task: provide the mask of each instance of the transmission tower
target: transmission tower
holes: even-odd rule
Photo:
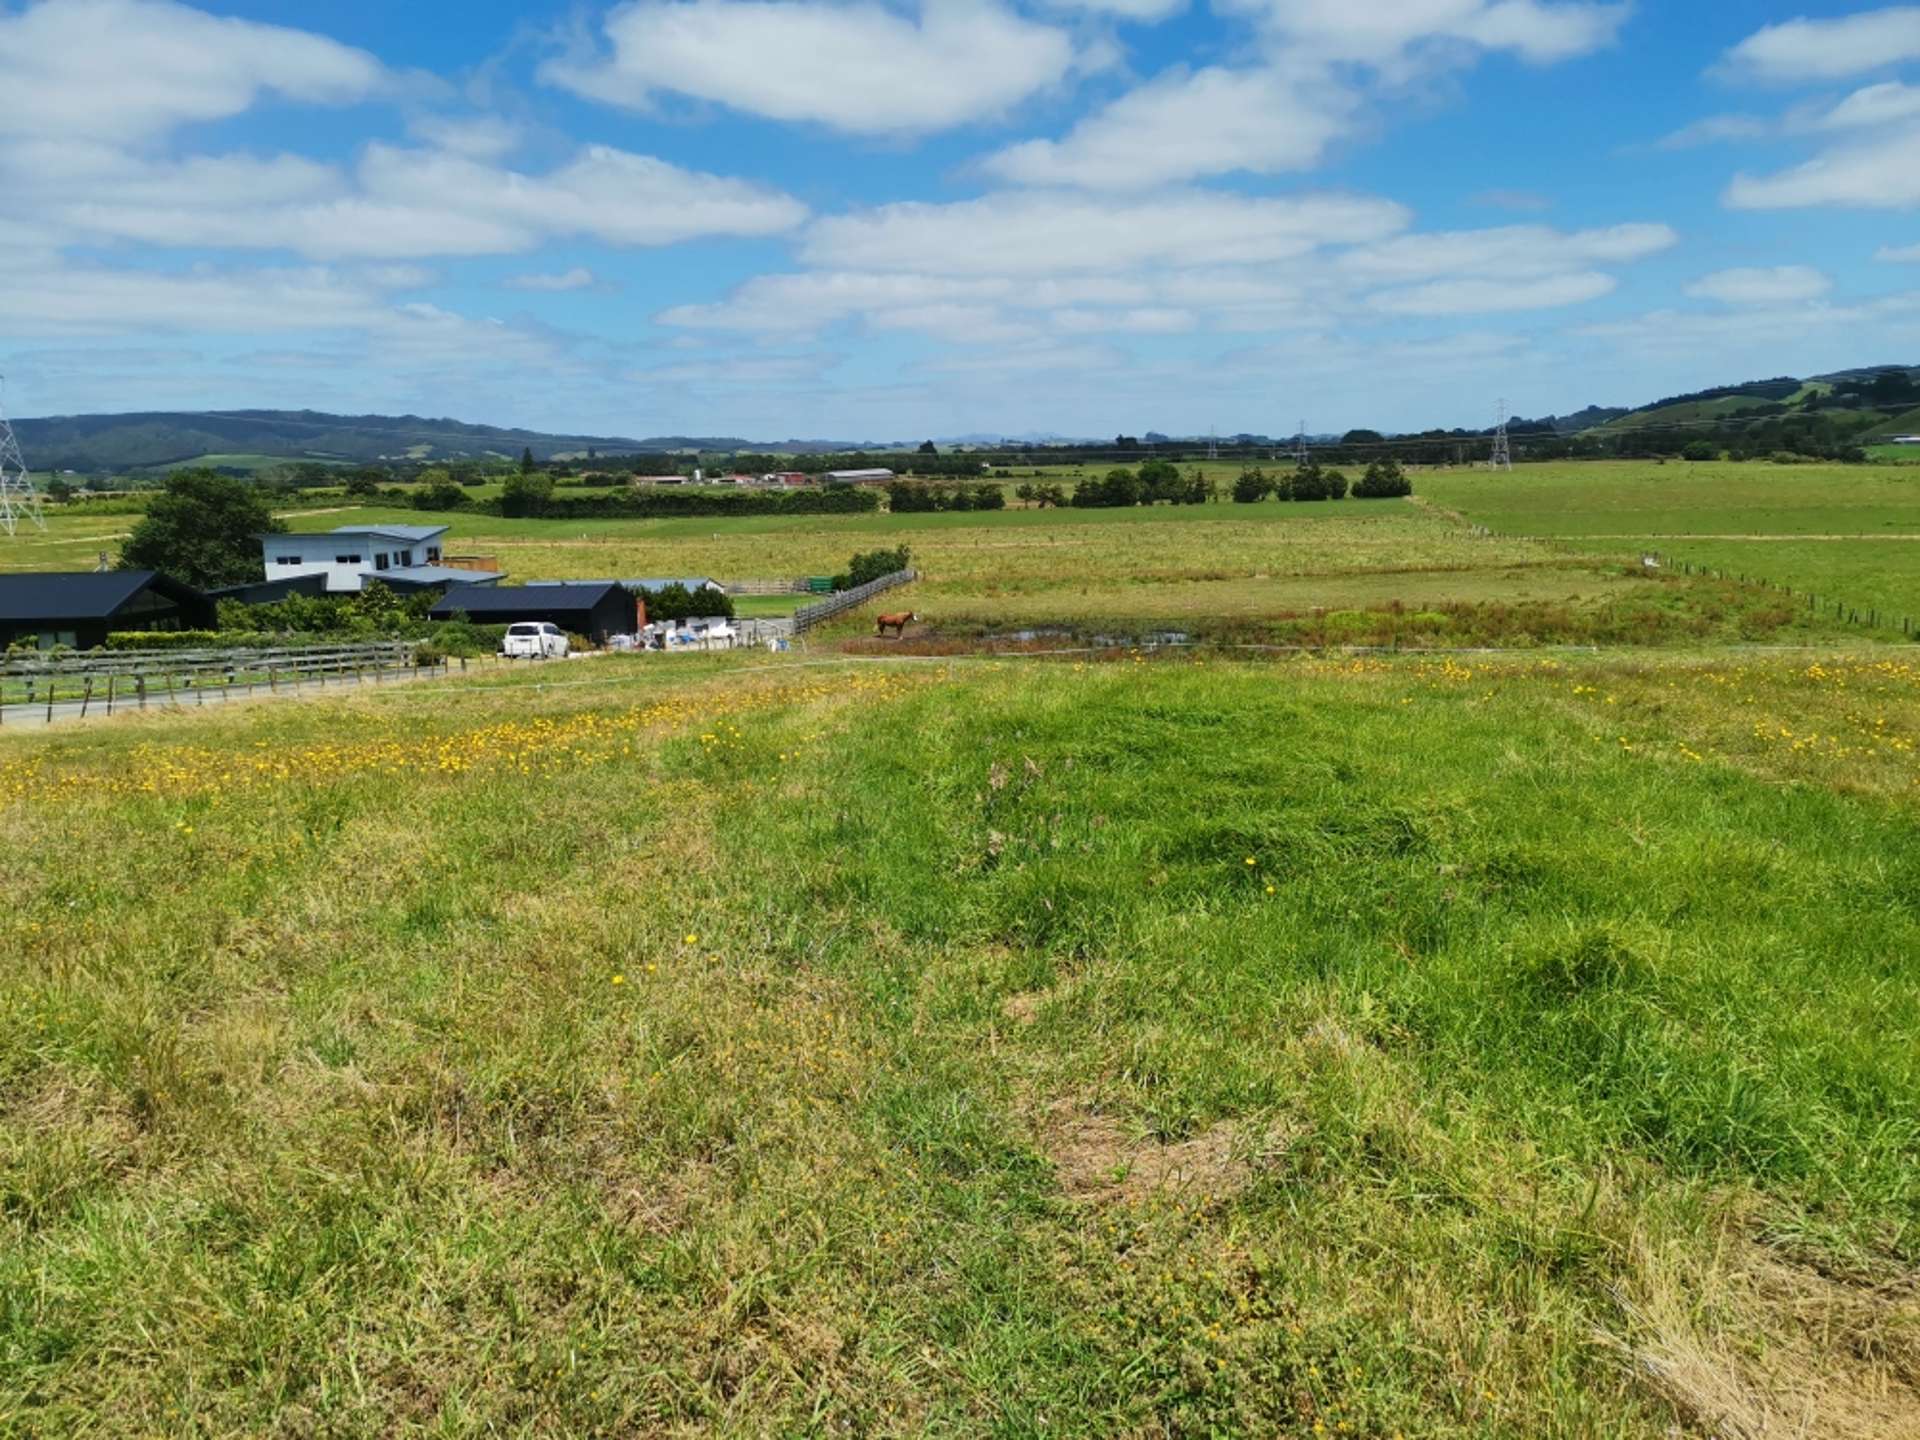
[[[1218,459],[1217,428],[1210,430],[1208,450],[1208,459],[1212,461]]]
[[[14,535],[20,523],[25,520],[41,530],[46,529],[37,493],[27,472],[19,446],[7,416],[4,401],[4,377],[0,375],[0,527],[9,538]]]
[[[1298,466],[1305,467],[1309,462],[1309,454],[1307,440],[1306,421],[1303,417],[1299,423],[1293,457]]]
[[[1511,471],[1512,465],[1508,428],[1508,420],[1506,403],[1503,398],[1498,404],[1497,421],[1489,467],[1494,470]]]

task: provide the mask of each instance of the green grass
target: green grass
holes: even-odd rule
[[[1425,488],[1434,500],[1502,533],[1560,538],[1579,553],[1612,553],[1625,557],[1649,552],[1843,603],[1851,612],[1880,611],[1889,617],[1889,633],[1899,633],[1901,616],[1920,618],[1920,469],[1849,466],[1767,466],[1671,463],[1664,466],[1615,464],[1523,466],[1509,473],[1457,473],[1432,476]]]
[[[0,1432],[264,1434],[1212,1434],[1515,1437],[1789,1433],[1810,1412],[1826,1436],[1909,1434],[1920,1340],[1911,1287],[1920,1227],[1920,909],[1920,673],[1872,656],[1803,661],[1038,665],[776,667],[741,657],[612,659],[498,681],[0,737],[0,832],[11,860],[0,972]]]

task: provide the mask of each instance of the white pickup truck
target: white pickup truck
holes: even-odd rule
[[[564,632],[551,623],[522,622],[509,625],[502,640],[501,653],[508,658],[565,658],[569,652],[569,642]]]

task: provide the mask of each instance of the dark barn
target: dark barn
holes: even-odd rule
[[[52,572],[0,575],[0,648],[22,642],[46,650],[62,645],[78,649],[97,649],[111,632],[210,629],[215,623],[215,603],[199,590],[157,572],[141,570],[97,572]]]
[[[545,621],[602,645],[611,634],[634,634],[638,627],[636,598],[618,583],[598,582],[509,587],[465,587],[447,592],[429,613],[429,618],[442,622],[460,614],[477,623],[490,625]]]

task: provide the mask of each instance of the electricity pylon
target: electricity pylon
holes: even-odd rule
[[[15,534],[20,523],[27,522],[41,530],[46,528],[37,492],[26,469],[16,437],[9,422],[4,402],[4,377],[0,375],[0,527],[9,538]]]

